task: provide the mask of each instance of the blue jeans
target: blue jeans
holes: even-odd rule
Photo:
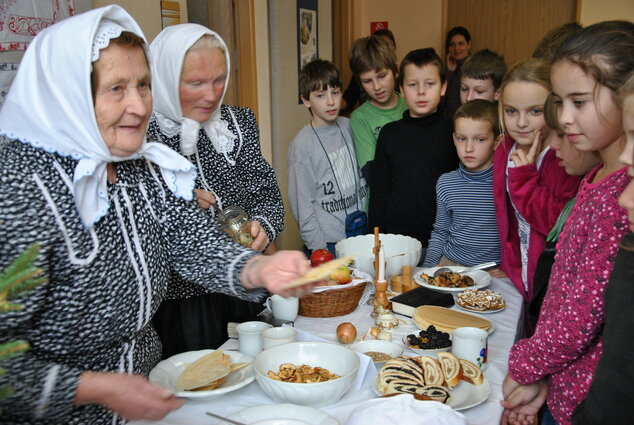
[[[550,411],[546,405],[545,407],[541,423],[541,425],[557,425],[557,423],[555,419]]]

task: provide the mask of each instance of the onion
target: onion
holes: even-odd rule
[[[357,334],[357,330],[353,324],[349,322],[344,322],[339,324],[336,331],[337,337],[340,343],[344,344],[348,344],[352,342],[356,339]]]

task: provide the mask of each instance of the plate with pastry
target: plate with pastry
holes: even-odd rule
[[[433,290],[444,292],[452,292],[456,293],[461,292],[468,288],[475,289],[480,289],[489,286],[492,280],[491,276],[485,271],[479,270],[475,270],[462,274],[457,272],[465,267],[455,267],[446,267],[452,272],[440,273],[437,277],[433,274],[441,267],[422,268],[418,269],[414,276],[414,280],[420,285]]]
[[[467,289],[465,291],[454,295],[455,303],[460,309],[471,312],[485,314],[496,313],[502,311],[507,307],[504,299],[500,293],[486,289],[487,290]]]
[[[440,352],[437,359],[428,356],[414,357],[401,357],[390,360],[381,368],[377,375],[372,387],[376,394],[380,396],[389,396],[395,394],[407,393],[411,394],[417,399],[423,401],[429,400],[436,401],[446,404],[456,410],[463,410],[477,405],[487,400],[491,393],[491,387],[478,366],[464,359],[459,359],[450,352]]]
[[[228,351],[208,349],[181,353],[160,362],[150,371],[149,380],[158,384],[169,390],[174,391],[176,396],[194,400],[210,400],[243,387],[254,381],[253,358],[236,351]]]

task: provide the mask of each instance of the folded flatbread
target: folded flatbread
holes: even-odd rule
[[[176,384],[176,390],[181,391],[196,390],[206,386],[205,390],[212,389],[220,385],[231,371],[231,363],[230,356],[224,354],[223,350],[217,350],[202,357],[186,367],[179,377]]]
[[[354,261],[354,257],[349,256],[332,260],[313,268],[302,277],[286,285],[283,289],[287,289],[296,287],[319,281],[328,280],[332,272],[333,272],[343,265],[346,265]]]

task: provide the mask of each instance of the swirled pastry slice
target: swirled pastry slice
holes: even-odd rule
[[[461,379],[465,381],[474,385],[480,385],[483,383],[484,379],[481,369],[475,364],[467,360],[463,359],[459,359],[460,364],[462,368],[462,375]]]
[[[423,370],[420,364],[416,359],[408,357],[400,357],[389,360],[380,370],[379,375],[382,378],[388,375],[393,374],[391,375],[405,376],[412,380],[412,382],[421,385],[425,385],[424,375]]]
[[[427,356],[421,356],[419,359],[420,362],[424,371],[424,377],[426,386],[427,385],[439,386],[444,384],[445,380],[442,369],[439,362],[435,359],[431,357]]]
[[[438,401],[442,403],[446,403],[449,399],[450,395],[449,391],[443,387],[439,386],[435,386],[429,385],[418,389],[415,393],[421,396],[416,398],[424,398],[429,400]]]
[[[450,388],[455,387],[459,383],[461,379],[463,374],[461,365],[459,359],[453,354],[449,352],[440,352],[437,356],[440,363],[445,380],[446,385]]]

